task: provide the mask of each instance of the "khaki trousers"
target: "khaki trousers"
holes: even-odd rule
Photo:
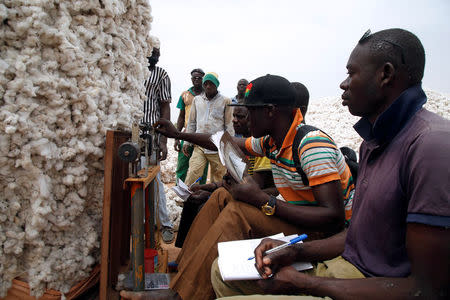
[[[188,186],[195,182],[200,176],[202,176],[206,165],[209,161],[211,168],[211,182],[217,182],[221,181],[226,172],[225,166],[223,166],[217,153],[215,154],[205,154],[203,149],[199,146],[195,146],[191,157],[189,161],[189,168],[186,177],[185,182]]]
[[[217,257],[217,243],[227,241],[252,238],[259,238],[282,232],[287,235],[306,232],[312,237],[323,237],[315,233],[304,230],[273,216],[266,216],[260,209],[245,203],[234,200],[230,193],[222,187],[214,192],[196,217],[187,236],[177,260],[178,264],[178,274],[171,280],[170,288],[178,292],[183,300],[196,299],[208,300],[216,298],[211,283],[211,267],[213,262]]]
[[[295,296],[271,295],[263,295],[262,289],[258,286],[257,281],[230,281],[224,282],[221,277],[216,258],[212,266],[211,273],[211,279],[214,290],[218,298],[222,299],[231,300],[269,299],[295,300],[324,299],[332,299],[328,297],[319,297],[303,295]],[[304,271],[304,273],[321,277],[326,277],[348,279],[365,278],[365,276],[353,265],[340,256],[339,257],[326,261],[318,263],[312,270]],[[243,296],[245,295],[252,295],[250,296]]]

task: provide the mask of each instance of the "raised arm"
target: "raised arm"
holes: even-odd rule
[[[160,119],[155,125],[155,130],[165,136],[171,138],[179,139],[184,140],[189,142],[211,150],[217,150],[217,149],[213,142],[210,140],[211,134],[201,133],[196,133],[182,132],[178,131],[175,127],[169,120],[165,119]],[[239,138],[233,137],[233,139],[236,143],[241,149],[244,153],[248,154],[245,148],[245,138]]]

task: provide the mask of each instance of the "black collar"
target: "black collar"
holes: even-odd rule
[[[361,118],[354,126],[354,128],[357,132],[364,140],[369,141],[375,139],[379,145],[380,144],[387,142],[393,139],[396,135],[412,117],[426,103],[427,98],[419,83],[405,90],[376,120],[373,126],[365,117]]]

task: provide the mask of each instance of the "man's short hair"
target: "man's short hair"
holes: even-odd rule
[[[195,71],[196,72],[202,74],[203,77],[205,74],[205,73],[202,69],[198,68],[195,69],[193,69],[190,74],[192,75]]]
[[[387,62],[391,62],[396,67],[403,65],[406,67],[406,71],[409,77],[409,86],[410,86],[420,83],[423,77],[425,62],[425,52],[422,44],[416,35],[404,29],[395,28],[380,31],[373,34],[368,33],[363,36],[359,42],[360,45],[367,45],[372,53],[373,57],[382,63]]]
[[[291,85],[294,89],[296,94],[295,99],[295,107],[299,107],[301,111],[303,116],[305,116],[309,102],[309,93],[306,87],[302,83],[298,82],[292,82]]]

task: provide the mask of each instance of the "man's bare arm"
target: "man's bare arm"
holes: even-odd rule
[[[177,126],[176,126],[178,131],[182,131],[183,127],[184,127],[185,115],[185,109],[181,109],[179,113],[179,115],[177,121]],[[174,143],[174,148],[177,152],[181,150],[181,147],[180,140],[176,139]]]
[[[279,195],[278,189],[276,187],[273,180],[273,175],[271,170],[266,170],[262,171],[254,171],[252,175],[251,175],[253,179],[260,187],[263,191],[264,192],[270,195],[277,196]]]
[[[284,201],[278,200],[276,202],[275,216],[288,222],[304,228],[309,228],[333,234],[337,233],[343,230],[345,218],[341,186],[340,181],[337,180],[312,187],[314,197],[318,204],[317,206],[307,206],[295,205]],[[242,201],[259,208],[270,200],[270,197],[261,190],[257,184],[247,180],[246,182],[233,186],[230,191],[235,200]]]
[[[304,206],[294,205],[287,202],[277,201],[276,216],[277,216],[293,224],[304,226],[308,228],[312,228],[334,234],[339,232],[344,229],[345,216],[341,185],[340,181],[336,180],[315,186],[312,187],[314,198],[318,204],[318,206]]]
[[[411,264],[411,275],[406,278],[388,278],[384,277],[360,279],[334,279],[302,275],[294,279],[293,284],[303,293],[319,296],[328,296],[334,299],[448,299],[450,286],[450,230],[442,227],[437,227],[415,223],[409,223],[407,228],[406,245]]]
[[[210,150],[214,150],[217,151],[217,148],[211,140],[210,141],[211,134],[199,133],[195,133],[181,132],[177,130],[169,120],[165,119],[160,119],[155,125],[156,131],[167,137],[182,140],[184,140]],[[233,139],[236,143],[241,149],[244,153],[249,154],[245,148],[245,138],[239,138],[233,137]]]
[[[176,127],[178,131],[182,131],[183,127],[184,127],[185,115],[185,111],[183,108],[181,111],[180,109],[179,115],[177,121],[177,125]]]
[[[264,252],[283,243],[279,241],[271,239],[263,239],[262,241],[254,251],[256,263],[255,265],[261,275],[266,279],[274,273],[273,271],[278,269],[284,266],[288,266],[297,261],[320,261],[332,259],[342,254],[344,249],[347,230],[345,230],[328,238],[319,240],[315,240],[292,246],[276,252],[265,255]]]
[[[170,120],[170,102],[161,102],[160,105],[160,118],[161,118],[165,119]],[[162,136],[161,138],[161,142],[166,143],[167,139],[165,136]]]

